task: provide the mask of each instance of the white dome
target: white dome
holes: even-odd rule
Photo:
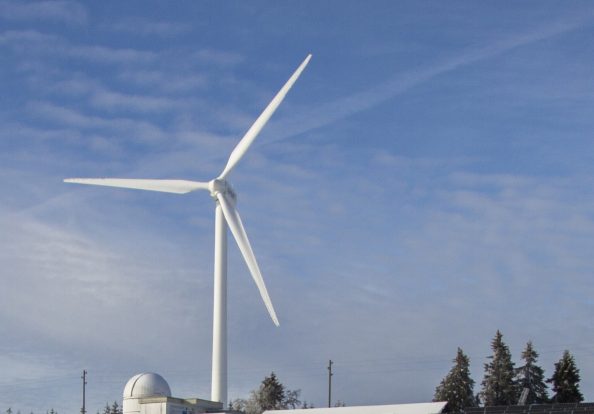
[[[158,374],[154,373],[142,373],[136,375],[129,380],[125,386],[123,395],[124,399],[131,398],[139,398],[161,396],[170,397],[171,395],[170,387],[164,378]]]

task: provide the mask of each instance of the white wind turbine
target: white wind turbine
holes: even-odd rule
[[[266,307],[275,325],[279,327],[279,323],[245,230],[236,207],[236,195],[226,178],[245,154],[257,136],[283,100],[312,57],[310,53],[305,59],[256,120],[231,153],[226,166],[218,177],[208,182],[181,180],[99,178],[77,178],[65,179],[64,182],[145,190],[183,194],[197,190],[208,190],[216,203],[215,218],[213,329],[212,370],[211,400],[226,404],[227,400],[227,225],[233,235],[260,293]]]

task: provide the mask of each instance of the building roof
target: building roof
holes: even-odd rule
[[[128,381],[124,389],[123,395],[124,399],[131,398],[160,397],[171,397],[171,391],[168,384],[164,378],[158,374],[148,372],[150,373],[145,373],[137,374]]]
[[[276,410],[269,410],[264,412],[264,414],[439,414],[444,408],[447,402],[436,402],[432,403],[401,404],[391,405],[358,406],[346,407],[318,408],[308,409]]]
[[[471,407],[465,408],[463,412],[466,414],[594,414],[594,402],[587,402],[585,403],[562,403],[540,404],[517,405],[501,406]]]

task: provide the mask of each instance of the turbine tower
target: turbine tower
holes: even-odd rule
[[[226,178],[242,158],[267,122],[281,103],[312,57],[310,53],[305,59],[260,115],[232,151],[225,167],[218,177],[208,182],[184,180],[93,178],[67,178],[63,182],[155,191],[182,194],[198,190],[208,190],[216,203],[215,214],[214,283],[213,322],[212,377],[211,400],[220,402],[226,405],[227,401],[227,227],[234,237],[267,309],[275,325],[279,326],[278,320],[252,249],[236,206],[236,195]]]

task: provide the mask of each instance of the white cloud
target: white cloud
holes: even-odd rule
[[[130,18],[122,19],[116,22],[106,25],[105,28],[116,31],[139,36],[152,36],[171,37],[186,33],[191,30],[191,26],[187,24],[176,22],[154,21],[143,18],[135,17],[137,18]]]
[[[53,226],[33,218],[31,211],[14,213],[4,210],[0,221],[1,235],[0,240],[3,278],[10,281],[0,293],[0,319],[5,327],[18,326],[19,336],[34,336],[36,343],[44,343],[43,353],[24,350],[21,356],[7,351],[6,347],[15,345],[5,341],[3,348],[5,376],[14,380],[0,394],[1,401],[6,401],[13,388],[20,389],[37,386],[61,373],[65,380],[80,368],[78,356],[67,355],[69,349],[85,348],[83,359],[95,359],[90,367],[95,383],[102,368],[95,361],[106,360],[105,367],[118,364],[116,355],[127,355],[128,362],[151,359],[161,351],[159,341],[152,333],[177,332],[178,344],[183,348],[206,348],[209,344],[190,327],[208,324],[208,313],[202,308],[202,315],[195,312],[204,306],[193,306],[194,296],[187,293],[203,290],[210,278],[203,278],[195,265],[185,274],[183,261],[176,260],[176,250],[160,242],[158,253],[150,248],[138,257],[128,245],[102,244],[96,231],[91,240],[63,227]],[[55,404],[54,408],[63,407],[63,402],[43,401],[21,401],[15,401],[20,408],[27,403],[36,411],[43,409],[40,404]],[[96,394],[89,402],[100,403],[100,394]],[[175,281],[175,286],[165,287],[168,281]],[[166,358],[170,366],[176,364],[171,358]],[[148,346],[141,337],[145,338],[155,346]],[[62,386],[60,392],[64,392],[69,388]],[[43,361],[36,362],[44,354]],[[26,362],[36,355],[31,363]]]
[[[190,57],[196,59],[201,62],[206,63],[223,66],[233,66],[238,64],[242,62],[244,58],[241,54],[234,52],[211,49],[202,49],[198,51],[191,54]]]
[[[165,97],[160,94],[154,94],[121,92],[116,89],[107,88],[86,75],[79,74],[65,78],[63,73],[53,76],[57,79],[39,81],[40,89],[48,92],[54,97],[58,98],[67,97],[85,98],[90,106],[110,112],[117,111],[123,113],[159,113],[163,114],[191,107],[191,101]],[[161,74],[164,81],[166,74]]]
[[[61,22],[79,24],[85,24],[88,19],[88,14],[86,8],[78,2],[72,1],[43,1],[29,2],[4,0],[0,2],[0,18],[7,20],[28,21],[44,21]]]
[[[207,77],[199,73],[194,69],[191,74],[165,72],[156,70],[141,70],[125,71],[119,72],[118,77],[123,81],[146,88],[149,87],[167,93],[195,93],[196,89],[203,89],[207,84]]]
[[[97,129],[112,132],[118,137],[124,137],[135,140],[138,142],[153,142],[163,140],[166,136],[162,129],[152,123],[146,121],[127,118],[110,118],[93,115],[87,115],[79,111],[73,109],[60,106],[47,102],[36,102],[29,104],[29,109],[34,113],[45,118],[48,121],[56,125],[85,130]]]
[[[294,113],[289,121],[270,125],[274,130],[275,139],[282,139],[296,135],[327,125],[355,114],[369,109],[434,78],[440,75],[477,62],[497,56],[517,48],[525,46],[583,27],[589,20],[589,16],[581,16],[568,21],[562,21],[539,27],[524,34],[517,34],[497,40],[487,45],[476,46],[465,51],[458,55],[439,62],[427,65],[423,68],[401,74],[378,84],[372,88],[319,105],[314,109],[294,109]]]
[[[146,51],[127,48],[114,48],[102,46],[94,46],[86,45],[82,46],[76,45],[71,45],[63,49],[64,53],[69,56],[94,61],[99,63],[120,64],[140,64],[154,61],[157,57],[157,53],[150,51]]]
[[[33,30],[11,30],[0,33],[0,43],[12,48],[15,53],[22,55],[29,59],[35,56],[60,56],[85,60],[105,64],[144,64],[152,62],[157,58],[158,54],[152,51],[148,51],[125,48],[116,48],[97,45],[83,45],[70,43],[60,36],[50,35]]]
[[[61,38],[59,36],[47,34],[34,30],[8,30],[1,33],[0,38],[0,42],[3,44],[12,46],[16,49],[21,49],[28,44],[46,44],[59,42]]]
[[[91,104],[99,108],[111,111],[115,111],[126,112],[130,111],[137,112],[164,112],[178,109],[182,106],[182,102],[172,100],[167,98],[125,94],[117,92],[103,90],[95,90],[90,99]]]

